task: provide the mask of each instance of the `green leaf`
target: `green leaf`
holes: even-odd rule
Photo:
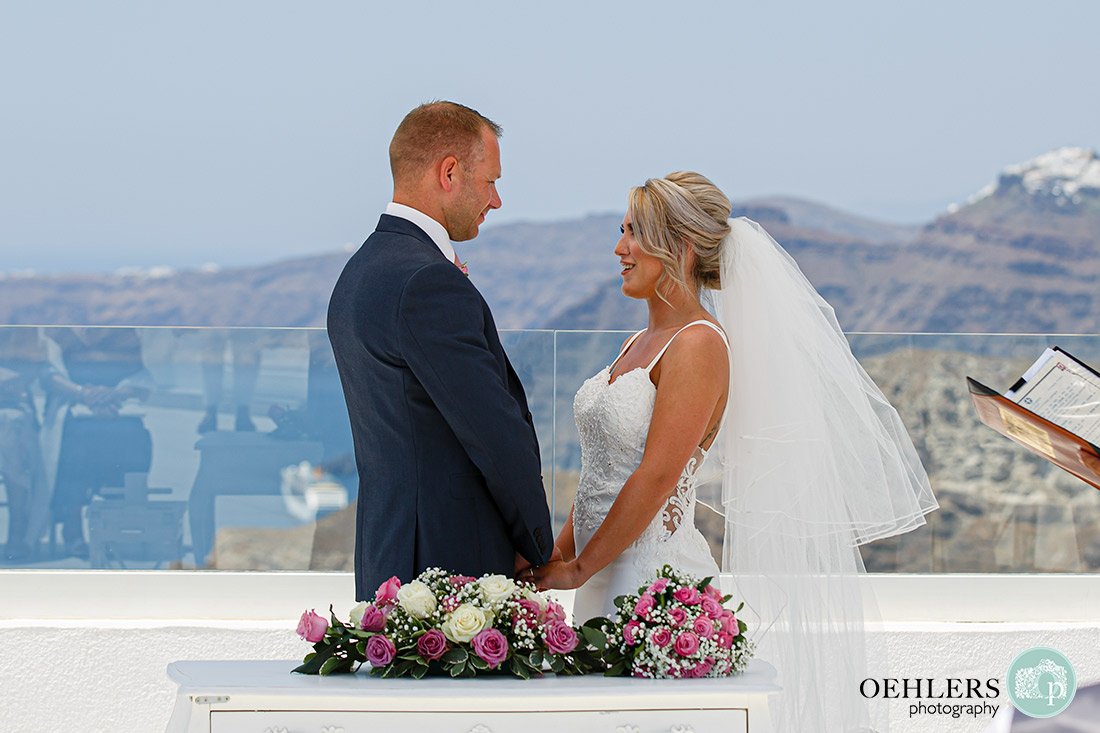
[[[544,658],[543,651],[536,649],[531,652],[528,658],[528,662],[533,669],[541,669]]]
[[[411,676],[415,679],[422,679],[430,668],[426,665],[418,665],[411,670]]]
[[[483,659],[475,654],[469,656],[468,663],[473,667],[479,670],[486,670],[489,668],[489,664]]]
[[[465,649],[461,647],[455,647],[444,654],[441,658],[441,662],[445,664],[452,664],[463,663],[467,660],[469,655]]]
[[[601,658],[583,649],[574,650],[573,656],[577,663],[579,673],[584,673],[588,671],[604,670],[607,666]]]
[[[585,640],[593,647],[602,652],[607,648],[607,638],[605,634],[597,628],[582,625],[581,630]]]
[[[518,657],[513,656],[510,661],[510,666],[514,675],[525,680],[530,680],[530,673],[527,667],[520,661]]]
[[[453,677],[460,677],[465,671],[467,665],[463,662],[457,663],[450,667],[449,673]]]
[[[612,676],[623,676],[628,667],[628,666],[624,660],[612,666],[605,672],[605,676],[611,677]]]
[[[564,669],[565,665],[564,660],[560,656],[556,655],[551,655],[549,658],[550,668],[556,673],[560,672]]]
[[[704,591],[707,586],[712,582],[714,576],[710,576],[705,578],[696,585],[696,589],[700,591]]]
[[[323,676],[324,675],[330,674],[337,670],[337,669],[344,660],[334,656],[327,659],[321,666],[318,673]]]

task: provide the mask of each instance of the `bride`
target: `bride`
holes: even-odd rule
[[[573,405],[582,447],[582,470],[572,513],[555,542],[562,558],[530,572],[539,588],[575,589],[574,622],[614,614],[616,596],[636,593],[665,564],[700,577],[718,576],[718,568],[694,520],[697,480],[702,463],[720,468],[721,488],[713,503],[727,517],[723,559],[727,589],[745,602],[757,628],[758,655],[776,664],[784,691],[776,712],[778,730],[851,730],[867,725],[866,705],[856,689],[864,667],[862,606],[855,578],[863,569],[857,545],[914,529],[937,507],[925,472],[898,415],[853,356],[831,310],[783,249],[755,221],[728,218],[731,202],[710,180],[694,172],[678,172],[631,189],[616,251],[622,265],[623,293],[648,303],[648,326],[626,340],[616,360],[582,385]]]
[[[582,447],[582,471],[572,512],[556,541],[564,560],[535,570],[536,583],[551,588],[576,588],[574,620],[613,614],[615,596],[635,592],[665,564],[702,577],[718,575],[718,568],[701,533],[694,527],[694,474],[714,440],[724,413],[729,387],[729,360],[726,334],[699,301],[701,286],[718,287],[722,242],[729,232],[729,199],[699,174],[679,173],[632,190],[615,252],[622,264],[623,294],[648,302],[649,326],[627,340],[615,362],[585,382],[576,395],[574,409]]]

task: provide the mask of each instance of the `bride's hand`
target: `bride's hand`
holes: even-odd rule
[[[539,590],[552,589],[566,590],[576,588],[582,585],[587,579],[582,572],[576,560],[568,561],[559,560],[537,568],[531,568],[529,580],[534,583]]]

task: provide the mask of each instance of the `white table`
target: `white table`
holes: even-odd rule
[[[672,680],[643,680],[597,676],[559,677],[551,674],[528,681],[498,676],[458,680],[449,678],[381,679],[364,672],[323,677],[291,674],[298,661],[179,661],[168,666],[168,676],[180,686],[167,733],[356,733],[360,731],[486,733],[534,733],[567,731],[571,733],[701,733],[708,731],[747,733],[764,733],[771,731],[767,707],[768,695],[778,691],[774,667],[755,659],[743,675],[728,679]]]

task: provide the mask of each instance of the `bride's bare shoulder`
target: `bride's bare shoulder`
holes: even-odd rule
[[[700,323],[685,329],[678,334],[669,345],[662,359],[664,374],[681,373],[697,378],[701,374],[706,373],[721,377],[728,375],[728,352],[724,333],[717,326],[711,327]]]

